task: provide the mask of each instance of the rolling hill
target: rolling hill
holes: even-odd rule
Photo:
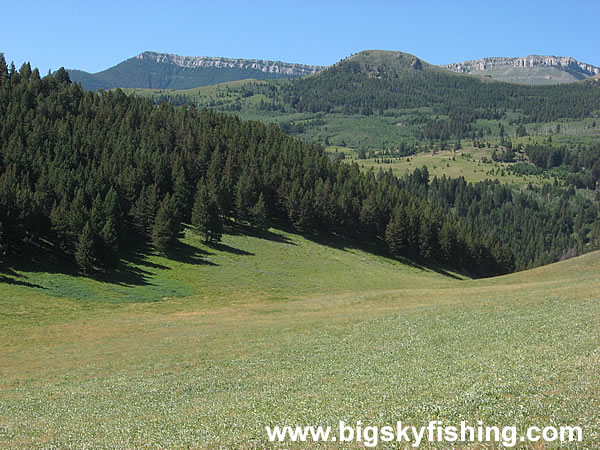
[[[264,427],[279,425],[337,426],[340,420],[363,426],[425,425],[433,420],[448,425],[514,426],[519,436],[529,427],[581,427],[582,443],[537,442],[595,448],[600,445],[600,267],[598,209],[595,200],[555,184],[514,191],[494,181],[469,184],[462,178],[430,180],[426,168],[395,177],[392,170],[377,173],[331,160],[321,147],[284,134],[282,128],[211,111],[136,98],[121,91],[86,92],[62,69],[43,78],[26,63],[19,72],[9,71],[0,53],[0,448],[226,448],[311,446],[311,442],[269,442]],[[215,108],[288,120],[288,127],[301,125],[329,132],[336,120],[386,124],[412,133],[426,149],[453,137],[459,145],[462,133],[494,126],[507,153],[503,124],[513,126],[574,117],[593,130],[599,89],[592,81],[560,86],[524,87],[449,72],[405,53],[370,51],[357,54],[321,72],[294,80],[249,81],[182,91]],[[538,146],[533,153],[546,165],[574,166],[600,176],[593,148],[559,149]],[[463,155],[447,152],[427,158],[459,174],[483,154]],[[589,250],[588,254],[538,268],[486,279],[474,278],[550,262]],[[516,439],[495,444],[509,447],[528,444]],[[456,445],[477,448],[491,443],[469,441]],[[166,96],[178,91],[158,90],[148,96]]]
[[[313,73],[319,71],[322,67],[271,61],[207,57],[188,57],[147,51],[103,71],[93,74],[73,69],[67,70],[72,80],[81,84],[87,90],[109,89],[118,88],[186,89],[246,79],[270,79],[293,78]]]
[[[339,420],[377,425],[395,424],[397,420],[420,427],[434,418],[450,425],[464,420],[492,425],[515,424],[521,434],[527,426],[565,425],[582,426],[584,448],[600,444],[599,383],[600,254],[596,253],[530,271],[487,280],[461,280],[345,246],[325,245],[274,228],[266,238],[227,234],[221,246],[207,246],[189,231],[176,258],[151,255],[123,262],[127,271],[141,275],[127,279],[85,279],[73,273],[45,273],[34,265],[18,268],[0,283],[0,447],[267,447],[265,425],[337,425]],[[198,264],[196,254],[211,263]]]

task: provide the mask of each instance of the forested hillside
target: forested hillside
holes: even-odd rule
[[[366,51],[353,56],[315,75],[285,83],[280,92],[273,91],[273,98],[277,102],[294,107],[299,112],[322,112],[339,111],[369,115],[395,108],[433,107],[436,113],[449,115],[453,135],[460,137],[466,136],[468,124],[479,118],[498,119],[507,111],[519,111],[523,114],[522,121],[526,123],[552,120],[563,117],[579,118],[586,117],[594,110],[600,110],[600,89],[594,81],[556,86],[529,86],[498,82],[452,73],[424,62],[414,56],[397,52]]]
[[[487,78],[454,73],[429,64],[415,56],[400,52],[363,51],[315,74],[292,80],[247,81],[189,90],[131,90],[137,95],[152,98],[154,102],[168,101],[176,105],[192,104],[238,115],[244,118],[278,123],[284,130],[311,142],[350,148],[357,154],[360,149],[376,151],[391,151],[403,146],[417,149],[446,148],[468,138],[475,146],[500,139],[558,135],[569,136],[567,142],[586,145],[598,142],[598,118],[600,114],[600,82],[596,79],[563,85],[532,86],[500,82]],[[562,131],[555,130],[562,125]]]
[[[167,103],[153,105],[151,101],[123,94],[120,90],[101,93],[85,92],[79,85],[71,83],[65,69],[43,78],[26,63],[18,72],[0,59],[0,242],[4,252],[17,255],[27,248],[45,247],[73,258],[85,273],[115,268],[128,242],[150,242],[158,252],[168,255],[176,245],[184,225],[190,225],[208,241],[219,241],[223,228],[233,221],[262,230],[275,223],[309,236],[327,234],[354,241],[376,243],[386,240],[391,254],[485,276],[504,273],[536,263],[554,261],[576,247],[579,252],[593,247],[591,228],[598,213],[591,201],[577,206],[568,194],[554,206],[526,196],[516,196],[501,187],[471,186],[459,181],[434,181],[429,188],[428,174],[421,172],[400,180],[390,173],[361,172],[358,166],[331,161],[319,145],[310,145],[283,133],[279,127],[188,107],[175,107]]]
[[[514,255],[490,233],[484,233],[399,187],[394,176],[377,181],[372,174],[362,174],[356,166],[331,162],[322,149],[286,135],[278,128],[193,108],[175,108],[167,102],[155,107],[150,101],[128,96],[119,91],[98,94],[83,91],[79,85],[71,84],[65,69],[43,78],[26,63],[18,72],[1,60],[0,219],[3,232],[2,246],[12,254],[27,246],[47,245],[74,258],[84,272],[117,265],[125,241],[150,241],[159,252],[167,254],[176,244],[183,223],[190,223],[209,240],[218,241],[225,221],[232,219],[263,229],[275,220],[307,235],[327,233],[363,241],[375,241],[383,237],[394,206],[406,206],[411,220],[402,226],[413,236],[407,248],[397,249],[404,256],[432,262],[443,258],[453,267],[488,276],[513,270]],[[443,226],[452,231],[445,242],[438,231]]]

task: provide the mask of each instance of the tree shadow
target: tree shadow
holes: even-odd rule
[[[315,243],[342,251],[358,250],[383,258],[400,262],[408,266],[421,270],[429,270],[450,278],[460,280],[460,277],[450,272],[450,270],[463,276],[473,277],[473,275],[466,272],[464,270],[454,269],[437,262],[424,260],[416,257],[405,256],[399,257],[395,257],[390,254],[385,243],[381,240],[373,242],[363,242],[342,237],[337,235],[317,234],[312,235],[304,235],[305,238]]]
[[[199,248],[180,241],[179,241],[175,248],[169,253],[168,258],[175,261],[195,265],[219,266],[215,263],[204,258],[207,256],[214,255],[214,253],[208,252]]]
[[[5,277],[7,276],[0,275],[0,284],[5,283],[5,284],[9,284],[21,286],[33,288],[44,289],[48,289],[38,284],[37,284],[13,278]],[[22,278],[21,274],[17,276]]]
[[[152,253],[150,248],[146,247],[145,248],[137,250],[126,255],[124,259],[138,266],[142,266],[153,269],[160,270],[170,270],[170,268],[166,266],[156,263],[149,261],[146,257]]]
[[[351,248],[362,250],[371,253],[375,253],[370,249],[367,250],[367,247],[372,247],[372,244],[362,244],[340,236],[335,234],[311,234],[302,236],[314,243],[336,249],[342,251],[346,251]]]
[[[227,226],[226,232],[231,235],[238,236],[248,236],[289,245],[296,245],[294,242],[284,235],[268,230],[259,230],[251,226],[234,222],[230,222]],[[278,228],[281,228],[278,224]]]
[[[128,261],[121,261],[117,267],[103,272],[98,271],[90,274],[88,276],[96,281],[113,284],[124,287],[145,286],[152,286],[156,285],[149,281],[153,275],[152,273],[139,267],[139,265],[134,266],[127,263],[132,261]]]
[[[222,243],[207,243],[206,245],[216,250],[229,253],[236,255],[247,256],[254,256],[254,253],[232,247]]]
[[[2,270],[3,274],[16,278],[26,278],[18,272],[58,274],[65,275],[77,278],[90,278],[100,282],[115,284],[121,286],[137,286],[152,285],[149,280],[153,274],[141,267],[145,265],[154,268],[168,268],[145,261],[142,254],[127,252],[115,268],[103,270],[95,270],[87,274],[83,274],[72,259],[54,247],[40,245],[27,247],[26,254],[12,255]],[[34,287],[47,289],[40,285],[12,278],[12,284],[30,285]],[[10,283],[11,278],[1,277],[0,281]]]

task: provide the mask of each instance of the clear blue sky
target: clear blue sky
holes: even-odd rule
[[[77,68],[92,72],[102,70],[146,50],[152,50],[191,56],[217,56],[279,60],[310,64],[329,65],[353,53],[367,49],[397,50],[415,54],[433,65],[492,56],[525,56],[529,54],[549,54],[572,57],[600,67],[600,0],[564,1],[547,0],[457,1],[416,0],[408,1],[312,1],[251,1],[225,0],[180,2],[176,1],[53,1],[9,1],[2,6],[0,48],[9,62],[14,61],[18,68],[26,60],[43,73],[60,67]]]

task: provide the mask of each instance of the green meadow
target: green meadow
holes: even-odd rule
[[[147,253],[132,256],[109,278],[87,279],[57,264],[56,273],[43,273],[34,262],[23,263],[2,276],[0,286],[0,447],[88,448],[123,447],[268,447],[265,425],[337,425],[340,420],[383,426],[401,422],[421,427],[436,419],[448,424],[483,421],[487,425],[516,425],[521,432],[528,426],[582,426],[584,442],[570,446],[597,447],[600,443],[600,253],[594,253],[544,267],[497,278],[477,280],[396,261],[340,241],[317,242],[273,228],[265,235],[226,234],[221,245],[207,246],[188,231],[175,255],[168,259]]]
[[[467,182],[477,182],[489,179],[521,187],[525,187],[530,184],[539,186],[545,183],[552,183],[553,179],[548,172],[538,175],[522,175],[511,172],[510,168],[514,163],[495,162],[491,160],[493,149],[486,148],[466,147],[456,152],[449,150],[421,153],[407,157],[396,157],[380,156],[362,160],[358,159],[354,160],[364,169],[372,168],[376,171],[381,169],[387,172],[391,168],[394,175],[401,177],[407,173],[411,173],[417,168],[427,167],[431,179],[435,176],[439,178],[443,176],[454,178],[464,177]]]

